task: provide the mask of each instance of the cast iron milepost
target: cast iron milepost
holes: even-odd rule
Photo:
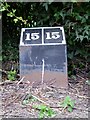
[[[64,28],[62,27],[38,27],[34,28],[22,28],[21,33],[20,44],[19,49],[20,47],[20,73],[21,77],[25,76],[25,80],[28,80],[35,83],[33,84],[36,85],[36,86],[40,84],[47,83],[45,84],[51,85],[57,87],[64,87],[64,88],[68,87],[67,72],[67,50],[65,36],[64,32]]]

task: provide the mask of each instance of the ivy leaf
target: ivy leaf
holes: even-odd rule
[[[79,37],[81,42],[83,41],[84,37],[85,36],[80,35]]]
[[[12,12],[15,13],[16,11],[16,9],[12,9]]]
[[[47,12],[48,9],[48,3],[44,3],[43,5],[45,8]]]
[[[75,53],[75,55],[77,55],[81,53],[81,52],[78,48]]]
[[[17,23],[18,21],[18,19],[14,19],[14,22]]]
[[[68,58],[71,59],[73,58],[73,52],[69,53],[68,54]]]
[[[1,2],[0,11],[1,12],[2,12],[8,9],[8,7],[10,7],[6,2],[5,5],[2,3]]]
[[[86,19],[84,17],[81,22],[81,23],[85,23],[86,21]]]
[[[6,14],[8,15],[7,16],[13,17],[13,13],[11,12]]]
[[[76,20],[81,20],[82,18],[77,12]]]
[[[5,7],[3,7],[1,8],[0,6],[0,12],[2,12],[6,10]]]
[[[20,20],[23,21],[23,18],[21,17],[16,17]]]

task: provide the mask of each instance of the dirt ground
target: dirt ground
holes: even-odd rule
[[[43,104],[50,107],[55,113],[55,115],[51,118],[88,118],[88,114],[89,112],[88,107],[89,109],[88,103],[89,97],[88,93],[89,87],[85,82],[86,82],[86,78],[85,80],[80,74],[73,78],[69,78],[69,80],[68,89],[64,89],[62,88],[58,89],[51,86],[49,86],[45,84],[34,87],[33,86],[29,81],[25,82],[24,83],[22,79],[21,82],[17,80],[15,81],[11,81],[7,80],[3,82],[0,83],[0,87],[1,91],[0,97],[2,98],[1,103],[2,101],[1,105],[2,113],[1,111],[0,116],[2,116],[2,118],[39,118],[39,114],[40,110],[32,108],[33,105],[38,105]],[[63,109],[60,105],[60,103],[64,100],[67,95],[71,97],[72,100],[75,100],[75,103],[74,108],[72,112],[68,112],[67,109]],[[33,96],[38,99],[36,100],[30,100],[32,95]],[[24,101],[28,98],[29,98],[29,102],[24,104]]]

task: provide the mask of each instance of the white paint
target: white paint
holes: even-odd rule
[[[56,39],[60,38],[60,36],[59,32],[53,32],[49,33],[51,32],[46,32],[46,39]]]
[[[25,32],[25,28],[22,28],[21,33],[20,41],[20,45],[23,46],[24,44],[23,40],[22,42],[23,38],[23,32]]]
[[[26,33],[26,37],[25,40],[31,40],[30,37],[30,33]]]
[[[64,28],[62,27],[36,27],[32,28],[22,28],[21,32],[20,45],[21,46],[32,46],[45,45],[59,45],[66,44],[65,37]],[[42,31],[42,43],[40,44],[24,44],[23,39],[23,31],[24,33],[26,29],[41,29]],[[63,38],[62,43],[44,43],[44,29],[52,29],[55,28],[53,29],[58,28],[62,31],[62,34]],[[52,37],[54,39],[56,39],[60,37],[58,32],[53,32]],[[32,39],[33,37],[36,41],[39,35],[37,34],[39,33],[34,33],[36,34],[32,35]],[[46,33],[46,34],[49,39],[49,33]],[[56,35],[55,36],[55,34],[56,34]]]
[[[29,34],[31,33],[26,33],[26,36],[25,40],[38,40],[39,38],[39,33],[33,33]],[[31,37],[31,38],[30,39],[30,37]]]
[[[63,41],[63,44],[61,43],[49,43],[37,44],[22,44],[19,46],[27,46],[25,47],[32,46],[42,46],[53,45],[66,45]]]
[[[44,77],[44,70],[45,62],[43,57],[42,62],[42,83],[43,85]]]
[[[44,32],[42,27],[42,45],[44,45]]]
[[[52,39],[50,36],[50,32],[46,32],[46,39]]]

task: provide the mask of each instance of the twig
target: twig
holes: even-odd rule
[[[79,110],[84,111],[88,111],[89,113],[89,109],[87,110],[77,107],[75,107],[73,108]]]
[[[70,87],[77,91],[78,94],[73,94],[77,96],[77,97],[84,98],[86,99],[87,97],[87,99],[90,98],[90,97],[84,96],[79,95],[79,93],[77,89],[71,86],[71,84],[69,82]]]
[[[34,95],[30,95],[35,98],[39,101],[43,103],[48,106],[49,106],[49,104],[39,98]]]
[[[11,101],[6,105],[5,104],[5,108],[15,101],[18,97],[19,99],[20,94],[18,95]]]
[[[25,76],[23,77],[22,78],[17,84],[18,85],[24,80]]]
[[[76,91],[79,95],[79,91],[69,83],[69,85],[72,89],[76,90]]]
[[[84,80],[86,79],[81,76],[77,74],[78,77]]]
[[[82,96],[78,94],[75,94],[76,96],[82,98],[86,99],[90,98],[90,97],[86,96]]]
[[[4,84],[8,85],[6,84],[12,84],[17,82],[15,81],[5,80],[7,81],[1,82],[0,81],[0,85],[6,85]]]
[[[52,79],[53,80],[55,81],[50,82],[50,86],[51,85],[57,81],[55,80],[57,78]]]
[[[65,109],[67,109],[67,107],[61,108],[63,107],[59,106],[53,106],[55,107],[51,106],[51,108],[57,108],[55,109],[62,108],[62,110],[61,112],[64,112]],[[83,111],[88,111],[89,113],[89,110],[87,109],[88,110],[77,107],[72,108],[75,109]]]
[[[7,74],[7,71],[0,69],[0,72]]]

